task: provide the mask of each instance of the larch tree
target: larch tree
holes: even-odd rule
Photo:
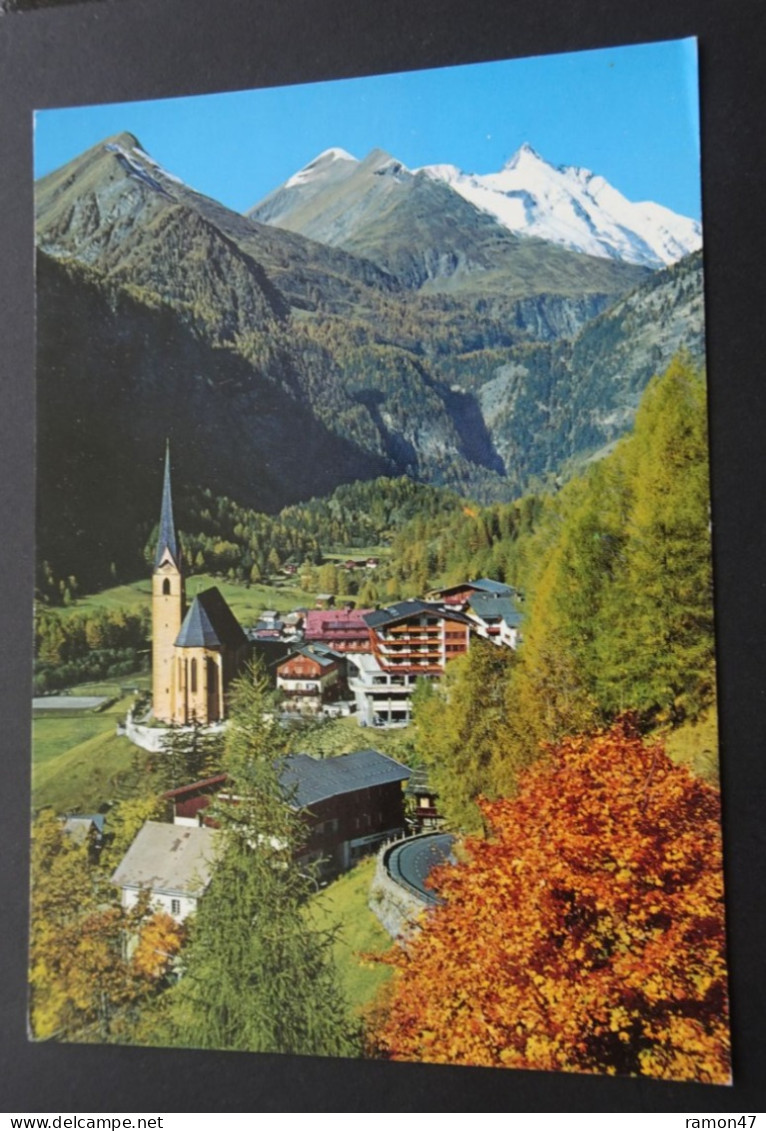
[[[645,745],[626,719],[596,736],[566,738],[526,772],[516,799],[482,803],[492,836],[465,841],[466,862],[440,870],[435,882],[444,904],[430,912],[418,935],[388,958],[398,971],[372,1040],[379,1054],[392,1059],[647,1076],[725,1084],[730,1079],[719,800],[716,790],[670,762],[659,746]]]
[[[481,827],[481,815],[474,802],[480,795],[493,792],[499,760],[507,771],[509,761],[518,769],[518,764],[508,752],[509,733],[505,701],[507,685],[514,662],[513,652],[486,641],[474,639],[467,654],[450,661],[442,685],[437,688],[424,682],[417,687],[413,700],[416,729],[416,750],[429,770],[429,782],[438,793],[440,810],[452,828],[471,831]]]

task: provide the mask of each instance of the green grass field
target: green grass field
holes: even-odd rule
[[[117,701],[104,711],[88,716],[67,717],[59,714],[53,717],[36,717],[33,721],[32,766],[32,806],[35,811],[48,806],[59,812],[96,810],[106,801],[130,794],[151,791],[151,778],[144,769],[151,758],[125,738],[116,734],[116,725],[125,715],[133,699],[128,696]]]
[[[367,954],[377,955],[386,953],[394,943],[366,904],[375,866],[374,857],[361,862],[350,872],[342,876],[312,898],[308,904],[312,922],[322,929],[338,928],[332,952],[348,1002],[355,1012],[360,1012],[371,1003],[379,989],[392,977],[393,969],[360,956]]]
[[[273,584],[244,584],[205,574],[187,577],[186,585],[187,601],[191,601],[196,594],[213,585],[219,589],[239,621],[246,627],[255,623],[264,609],[285,613],[297,607],[314,607],[316,593],[303,590],[287,578],[278,580]],[[71,605],[58,610],[63,616],[98,610],[136,612],[142,607],[149,607],[151,600],[151,582],[147,579],[101,591],[78,599]],[[335,598],[338,604],[355,598],[339,595]]]

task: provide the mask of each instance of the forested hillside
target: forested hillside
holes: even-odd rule
[[[514,791],[518,771],[539,756],[541,743],[555,741],[567,734],[592,731],[631,711],[643,729],[697,720],[715,705],[715,678],[705,382],[699,370],[683,356],[650,383],[637,415],[634,431],[613,453],[538,505],[535,527],[510,540],[515,559],[506,579],[524,589],[524,644],[516,657],[501,657],[492,646],[477,643],[466,657],[453,661],[440,688],[423,688],[416,713],[420,749],[455,827],[476,827],[481,817],[473,802],[481,795],[506,796]],[[507,540],[500,538],[470,560],[477,566],[508,552]],[[468,516],[477,537],[492,541],[485,524],[490,512]]]

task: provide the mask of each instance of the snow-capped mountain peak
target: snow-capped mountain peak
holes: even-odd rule
[[[332,147],[323,151],[305,166],[286,181],[283,187],[288,188],[303,184],[319,177],[324,177],[332,165],[336,163],[351,164],[358,164],[359,160],[340,147]]]
[[[522,165],[533,166],[537,163],[547,164],[537,151],[528,143],[528,142],[524,142],[519,148],[505,163],[503,168],[507,170],[513,170],[518,168]]]
[[[434,165],[418,170],[433,179],[445,182],[454,190],[516,234],[534,236],[586,254],[654,267],[669,265],[701,246],[701,229],[699,223],[652,202],[631,203],[601,175],[581,167],[550,164],[526,141],[509,159],[498,173],[466,174],[453,165]]]

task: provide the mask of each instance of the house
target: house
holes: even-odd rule
[[[519,644],[522,615],[515,607],[511,597],[490,595],[485,593],[475,593],[469,598],[465,614],[474,623],[477,634],[499,645],[504,645],[515,650]]]
[[[120,889],[122,906],[128,911],[135,905],[144,891],[151,890],[150,906],[157,911],[163,911],[180,923],[196,910],[197,903],[209,884],[215,861],[217,830],[205,827],[180,827],[176,824],[146,821],[110,879]]]
[[[321,644],[305,644],[296,648],[277,668],[276,684],[282,695],[282,709],[301,714],[317,714],[325,702],[338,696],[341,688],[342,656]]]
[[[414,835],[436,831],[444,825],[444,819],[438,811],[438,795],[429,783],[427,771],[421,767],[413,770],[405,791],[408,830]]]
[[[323,643],[341,653],[362,653],[371,651],[370,633],[364,617],[372,610],[345,607],[340,609],[311,610],[307,612],[304,627],[304,638],[306,643]]]
[[[171,804],[174,825],[198,828],[205,823],[204,810],[210,805],[212,798],[216,797],[224,788],[228,780],[226,772],[179,787],[163,793],[163,799]]]
[[[176,534],[173,513],[169,447],[166,452],[159,532],[152,578],[152,668],[154,717],[161,722],[178,725],[217,723],[226,717],[228,689],[247,661],[249,653],[247,638],[219,590],[214,587],[198,594],[187,609],[182,548]]]
[[[482,578],[475,581],[470,581],[432,591],[428,594],[428,598],[439,601],[451,606],[465,606],[473,595],[482,594],[489,596],[502,596],[511,598],[516,591],[510,586],[489,578]]]
[[[305,753],[287,756],[282,762],[280,777],[287,804],[302,815],[307,834],[297,862],[303,865],[311,863],[318,865],[321,874],[327,876],[347,870],[361,856],[372,851],[383,841],[405,835],[405,821],[403,785],[411,775],[410,769],[372,748],[319,760]],[[225,793],[226,775],[218,775],[168,792],[163,796],[172,803],[175,826],[190,828],[206,821],[205,811],[214,798]]]
[[[316,864],[324,877],[346,871],[361,857],[373,851],[384,841],[406,835],[403,786],[410,776],[409,769],[376,750],[367,749],[318,761],[307,754],[292,755],[285,759],[281,779],[291,806],[303,814],[308,834],[299,862]]]
[[[105,841],[105,818],[103,814],[72,814],[65,816],[62,820],[64,833],[74,842],[78,844],[85,844],[91,861],[97,861]]]

